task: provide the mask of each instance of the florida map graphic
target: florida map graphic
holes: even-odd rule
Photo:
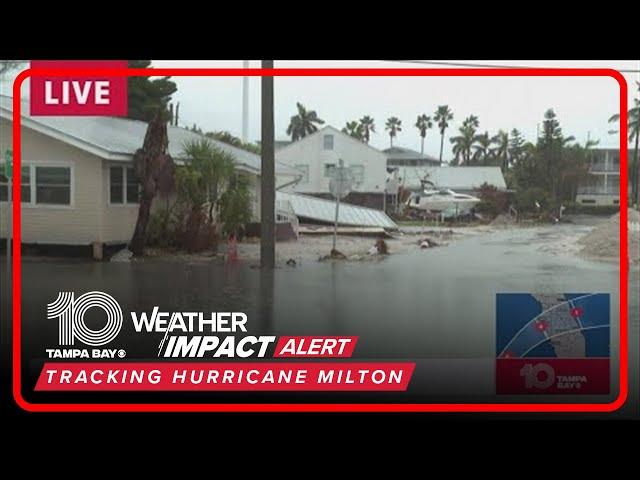
[[[496,391],[500,394],[559,393],[582,394],[605,394],[609,392],[610,321],[610,296],[604,293],[566,293],[562,294],[542,293],[499,293],[496,298]]]

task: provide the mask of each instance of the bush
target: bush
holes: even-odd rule
[[[175,223],[172,218],[171,211],[166,207],[151,214],[147,228],[146,239],[146,243],[148,246],[165,248],[171,246],[175,246],[178,241],[176,237]]]
[[[233,180],[226,191],[221,195],[220,204],[220,218],[223,228],[223,233],[226,235],[239,234],[246,224],[250,222],[252,217],[252,196],[248,179],[244,176],[238,174]]]
[[[476,210],[480,213],[494,217],[501,213],[506,209],[507,203],[507,196],[505,192],[498,191],[496,187],[485,182],[478,190],[478,197],[482,201],[477,205]]]
[[[187,216],[185,225],[180,235],[180,245],[189,253],[199,252],[210,249],[217,253],[218,243],[218,235],[216,226],[208,221],[207,214],[200,208],[196,207],[191,210]]]
[[[550,211],[555,207],[552,197],[550,193],[541,188],[535,187],[517,191],[515,195],[515,202],[517,210],[522,213],[544,211]],[[539,209],[536,205],[536,201],[540,207]]]

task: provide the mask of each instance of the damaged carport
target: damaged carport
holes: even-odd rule
[[[290,221],[296,234],[301,233],[331,233],[335,218],[336,202],[307,195],[277,191],[276,196],[276,215],[282,224]],[[338,218],[339,233],[344,234],[372,235],[383,234],[388,231],[394,231],[399,228],[394,221],[387,215],[383,211],[349,204],[341,202]]]

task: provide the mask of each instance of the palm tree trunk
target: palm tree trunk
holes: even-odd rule
[[[421,137],[421,154],[424,154],[424,143],[425,137]]]
[[[444,141],[444,130],[441,134],[441,142],[439,159],[440,167],[442,164],[443,149]]]
[[[129,248],[132,253],[137,256],[142,255],[144,249],[147,226],[149,221],[151,207],[153,199],[153,194],[149,195],[144,193],[141,195],[138,216],[133,236],[130,243]]]
[[[390,133],[390,147],[394,146],[393,145],[393,137]]]

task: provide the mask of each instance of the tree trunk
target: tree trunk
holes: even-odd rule
[[[390,135],[390,147],[394,146],[393,145],[393,137],[394,136]]]
[[[424,154],[424,143],[425,137],[421,137],[421,154]]]
[[[444,141],[444,132],[442,132],[441,135],[441,139],[440,154],[439,159],[440,167],[442,164],[443,149]]]
[[[147,227],[149,220],[151,207],[154,195],[142,194],[140,201],[138,216],[135,229],[129,248],[132,253],[137,256],[143,254]]]

